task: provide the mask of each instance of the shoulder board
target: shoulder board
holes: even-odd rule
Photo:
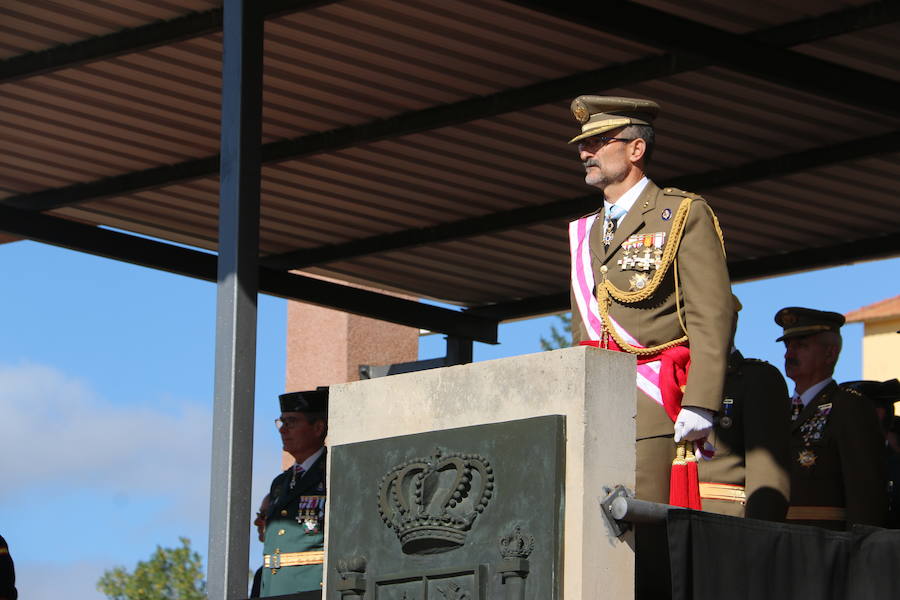
[[[702,196],[691,192],[689,192],[672,187],[667,187],[662,189],[663,194],[670,196],[675,196],[693,199],[702,199]]]
[[[858,397],[863,398],[867,398],[865,395],[853,388],[840,386],[840,389],[849,394]]]

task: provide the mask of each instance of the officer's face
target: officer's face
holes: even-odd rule
[[[629,173],[631,166],[629,159],[630,147],[632,142],[614,141],[607,138],[616,138],[623,129],[619,128],[596,136],[589,137],[579,143],[579,156],[585,168],[585,182],[589,185],[604,189],[611,184],[623,181]]]
[[[813,335],[803,337],[791,338],[784,340],[786,350],[785,355],[785,372],[787,376],[795,381],[801,380],[815,383],[829,376],[836,361],[836,348],[829,344],[824,343],[820,336]]]
[[[303,460],[321,447],[324,434],[324,422],[320,420],[310,423],[305,413],[299,412],[282,412],[281,419],[284,424],[279,430],[282,440],[284,450],[299,460]]]

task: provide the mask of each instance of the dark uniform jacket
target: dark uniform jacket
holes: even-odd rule
[[[269,555],[324,550],[324,509],[326,493],[326,453],[323,452],[310,469],[297,478],[294,489],[289,489],[292,476],[292,468],[287,469],[273,480],[270,491],[271,503],[267,514],[264,554]],[[323,570],[321,563],[311,565],[285,566],[275,569],[263,567],[261,597],[284,595],[302,591],[321,590]],[[313,503],[318,506],[312,519],[308,519],[301,508]]]
[[[788,521],[839,529],[846,527],[843,519],[794,518],[804,514],[815,517],[820,507],[834,507],[846,510],[846,522],[882,526],[886,517],[886,480],[884,456],[884,437],[880,430],[874,406],[867,397],[840,388],[833,380],[815,396],[803,410],[791,427],[790,469],[791,479],[791,504],[788,514]]]
[[[698,462],[701,486],[709,482],[734,486],[734,490],[744,489],[745,502],[715,498],[702,498],[702,510],[727,515],[777,521],[784,521],[790,495],[787,459],[790,433],[789,419],[790,407],[786,384],[779,371],[769,363],[755,359],[746,359],[737,351],[733,351],[729,358],[722,405],[710,441],[716,446],[713,460]]]
[[[608,313],[643,346],[648,347],[675,340],[685,335],[676,310],[676,264],[682,319],[687,330],[691,352],[691,365],[682,406],[704,407],[715,412],[719,408],[729,350],[733,305],[723,246],[712,210],[699,196],[673,188],[660,189],[651,180],[621,222],[606,252],[602,243],[604,213],[601,208],[590,234],[591,267],[596,285],[604,281],[603,266],[610,282],[621,290],[630,291],[634,277],[653,276],[655,270],[644,271],[639,268],[623,269],[619,263],[627,252],[622,246],[632,235],[666,233],[665,243],[675,243],[670,234],[679,206],[686,197],[692,200],[674,264],[670,266],[660,284],[647,299],[636,303],[625,303],[613,300]],[[645,395],[637,394],[637,439],[671,434],[674,425],[660,405]],[[575,301],[573,289],[573,330],[575,343],[590,339]]]

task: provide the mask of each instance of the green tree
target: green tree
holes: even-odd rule
[[[557,325],[551,325],[550,332],[550,340],[540,336],[540,344],[543,350],[551,350],[569,347],[572,345],[573,338],[571,329],[572,325],[572,320],[571,313],[564,313],[556,316],[561,321],[562,331],[555,326]]]
[[[124,567],[118,567],[105,571],[97,583],[97,589],[111,600],[206,600],[206,586],[203,577],[201,556],[190,548],[190,539],[182,537],[178,548],[165,548],[158,546],[148,561],[138,561],[133,573],[129,573]]]

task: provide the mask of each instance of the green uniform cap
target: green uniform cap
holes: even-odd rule
[[[783,335],[774,341],[778,342],[791,338],[808,336],[827,331],[838,332],[845,321],[845,317],[839,313],[799,307],[787,307],[778,311],[774,318],[775,322],[783,328]]]
[[[571,143],[621,127],[631,125],[651,125],[660,110],[658,103],[648,100],[606,96],[583,95],[576,98],[571,104],[571,110],[576,119],[581,125],[581,133],[568,142]]]
[[[280,407],[282,412],[294,412],[327,413],[328,392],[329,388],[326,386],[320,386],[316,390],[292,392],[283,394],[279,396]]]

